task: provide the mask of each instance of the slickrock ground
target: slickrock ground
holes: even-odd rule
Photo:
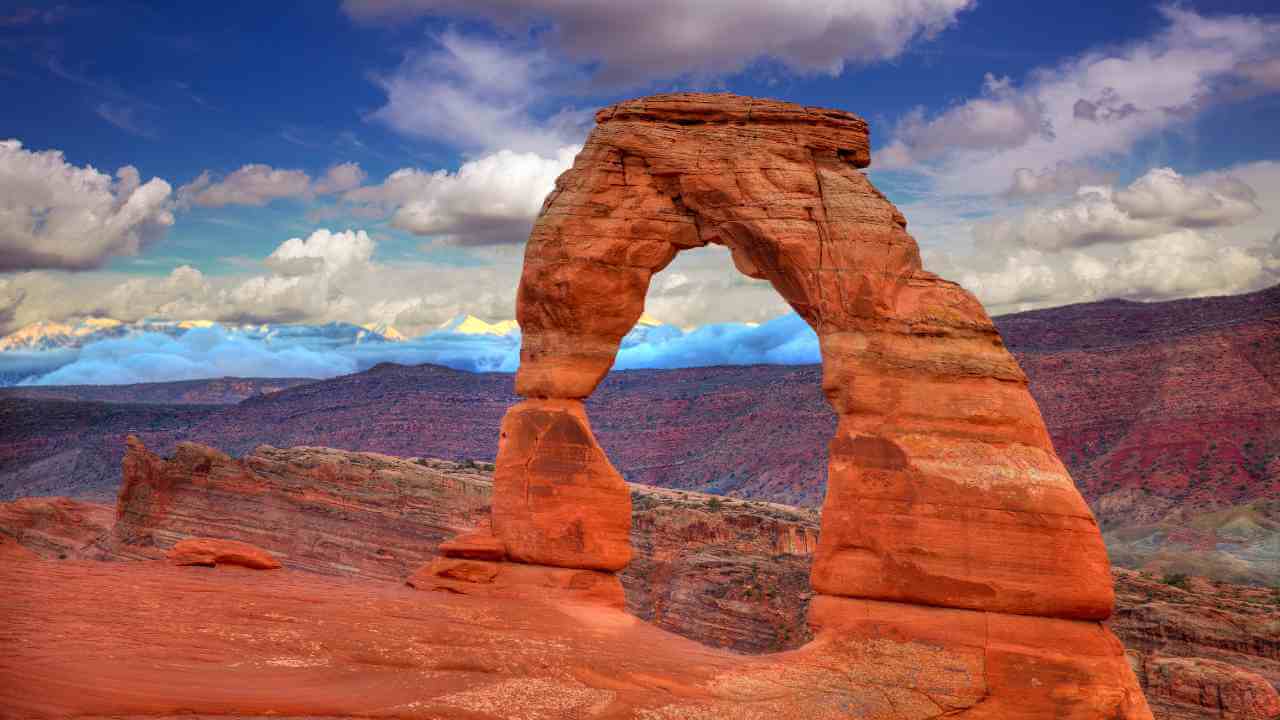
[[[490,471],[445,461],[411,460],[317,448],[263,449],[240,462],[208,449],[190,446],[166,463],[136,445],[130,448],[133,473],[159,462],[168,484],[167,513],[146,515],[149,525],[126,519],[134,538],[151,538],[154,545],[143,552],[128,547],[114,557],[160,557],[168,545],[187,537],[215,536],[255,542],[279,557],[289,572],[299,570],[362,581],[361,592],[377,594],[372,585],[398,585],[431,557],[440,542],[484,520],[490,489]],[[811,637],[805,619],[809,603],[808,569],[817,540],[817,517],[811,510],[632,485],[634,559],[622,576],[630,613],[704,644],[753,654],[796,648]],[[1129,651],[1157,718],[1168,720],[1221,718],[1260,719],[1276,697],[1273,685],[1280,683],[1280,604],[1270,590],[1193,580],[1186,591],[1130,571],[1116,570],[1117,611],[1110,625]],[[15,537],[45,559],[111,556],[111,507],[65,500],[33,499],[0,505],[0,537]],[[61,507],[64,511],[48,516],[32,531],[31,507]],[[95,536],[76,519],[97,518]]]
[[[0,615],[6,622],[0,641],[0,717],[12,718],[221,716],[346,717],[356,716],[486,720],[558,720],[569,718],[805,720],[857,717],[892,720],[941,717],[1023,719],[1100,717],[1121,702],[1109,680],[1117,671],[1100,636],[1028,637],[1020,625],[1028,619],[955,611],[942,628],[865,603],[849,612],[842,632],[795,651],[767,656],[738,656],[672,635],[617,610],[596,606],[508,602],[286,570],[265,573],[238,568],[178,568],[159,562],[15,561],[0,568]],[[1061,682],[1066,670],[1079,693],[1053,701],[1037,688]],[[947,636],[952,650],[889,640],[903,633],[925,638]],[[1065,639],[1077,648],[1069,666],[1054,647]],[[1068,633],[1079,624],[1060,621]]]

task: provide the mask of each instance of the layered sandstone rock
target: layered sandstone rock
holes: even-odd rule
[[[904,218],[859,170],[869,164],[867,125],[853,114],[733,95],[676,94],[637,99],[604,109],[573,167],[559,178],[530,235],[516,301],[523,336],[516,392],[530,399],[507,412],[496,465],[493,529],[512,560],[595,570],[616,570],[601,559],[616,556],[625,564],[620,506],[603,491],[616,474],[600,452],[579,403],[594,390],[611,366],[622,338],[640,320],[650,279],[682,250],[712,243],[728,247],[739,272],[768,281],[820,336],[824,390],[840,421],[829,448],[828,488],[811,582],[820,595],[809,615],[820,636],[803,650],[881,642],[888,667],[913,665],[911,647],[938,647],[933,668],[983,668],[983,688],[958,681],[956,695],[928,693],[936,681],[902,677],[893,685],[898,715],[927,717],[977,706],[988,693],[1020,688],[1019,711],[1038,718],[1071,710],[1081,717],[1143,718],[1151,716],[1117,639],[1095,622],[1110,616],[1114,602],[1106,554],[1096,522],[1056,454],[1024,376],[979,303],[962,288],[924,271]],[[1032,666],[1051,673],[1041,692],[1022,686]],[[599,540],[584,532],[587,517],[598,517]]]
[[[547,199],[528,242],[516,311],[524,334],[516,392],[531,398],[578,399],[591,393],[612,364],[621,339],[640,317],[649,282],[680,250],[712,243],[728,246],[739,272],[768,280],[819,335],[824,361],[823,388],[841,420],[833,441],[822,540],[813,568],[814,589],[832,595],[1085,620],[1105,619],[1112,608],[1108,563],[1095,521],[1057,457],[1021,371],[978,302],[962,288],[924,271],[904,218],[859,171],[869,163],[867,125],[850,113],[732,95],[676,94],[627,101],[601,111],[583,150]],[[497,503],[507,496],[500,457]],[[564,531],[545,527],[548,539]]]
[[[399,583],[411,577],[415,585],[476,594],[520,594],[531,584],[548,588],[576,573],[548,567],[537,580],[524,568],[504,576],[504,581],[521,579],[510,592],[489,582],[457,585],[459,573],[478,580],[490,573],[480,565],[436,562],[438,554],[445,559],[496,562],[506,558],[505,548],[489,529],[492,474],[464,464],[428,459],[403,460],[380,455],[319,448],[276,449],[264,446],[239,460],[201,445],[184,444],[169,458],[161,458],[134,441],[127,448],[125,481],[120,495],[118,528],[111,528],[111,507],[62,499],[42,503],[69,507],[66,525],[46,524],[42,535],[23,534],[26,514],[17,510],[30,501],[0,504],[0,534],[19,535],[44,558],[59,556],[46,548],[82,544],[104,548],[99,557],[118,559],[157,558],[185,538],[214,536],[247,542],[271,552],[291,569]],[[629,611],[667,630],[716,646],[752,653],[793,648],[808,638],[804,620],[809,595],[808,572],[818,533],[816,513],[785,506],[631,485],[636,500],[629,525],[636,556],[620,577]],[[74,517],[103,517],[96,539],[83,540]]]
[[[431,460],[413,461],[370,453],[351,453],[324,448],[279,449],[263,446],[240,460],[194,443],[181,443],[171,458],[162,458],[148,451],[140,442],[130,438],[110,546],[113,556],[123,558],[158,558],[182,539],[211,536],[236,540],[271,551],[290,568],[330,574],[348,574],[399,583],[435,555],[437,545],[446,538],[475,527],[489,517],[490,475],[456,463]]]
[[[112,509],[108,506],[77,501],[61,497],[31,497],[0,504],[0,538],[42,557],[65,559],[104,559],[112,555],[108,536],[114,521]]]
[[[1129,570],[1114,570],[1118,607],[1109,624],[1128,649],[1133,666],[1157,717],[1165,720],[1216,718],[1271,720],[1280,709],[1280,621],[1280,595],[1268,588],[1234,585],[1194,578],[1181,587],[1164,583],[1154,577]]]

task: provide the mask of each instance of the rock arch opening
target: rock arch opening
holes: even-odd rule
[[[682,94],[627,101],[601,111],[584,149],[547,199],[529,239],[516,310],[524,334],[516,390],[524,398],[504,418],[496,469],[493,532],[509,558],[525,564],[613,573],[630,561],[628,488],[596,442],[582,403],[609,370],[622,338],[640,318],[650,279],[684,249],[715,243],[728,247],[739,272],[768,281],[817,332],[823,356],[823,389],[839,420],[830,455],[820,543],[812,571],[813,588],[824,595],[1067,618],[1096,619],[1109,615],[1112,602],[1107,560],[1095,522],[1053,449],[1022,373],[978,302],[962,288],[923,270],[904,218],[859,170],[870,162],[867,124],[852,114],[739,96]]]

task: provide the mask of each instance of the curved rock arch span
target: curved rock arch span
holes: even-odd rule
[[[555,594],[622,608],[622,588],[614,574],[631,561],[629,490],[596,441],[582,405],[611,367],[623,336],[640,320],[650,279],[682,250],[712,243],[728,246],[738,271],[767,280],[818,333],[823,361],[823,390],[840,419],[829,447],[829,476],[818,549],[813,559],[810,619],[818,638],[797,653],[817,658],[837,647],[836,662],[875,675],[908,672],[888,685],[927,696],[929,711],[893,713],[891,717],[933,717],[949,706],[928,694],[935,679],[974,661],[957,688],[970,717],[1151,718],[1117,640],[1096,622],[1109,617],[1114,603],[1108,559],[1095,520],[1055,452],[1025,378],[978,301],[961,287],[924,270],[903,216],[860,171],[870,163],[868,125],[852,113],[734,95],[681,93],[634,99],[603,109],[582,151],[544,203],[527,245],[516,308],[523,335],[516,391],[525,398],[502,419],[490,530],[446,542],[423,583],[450,590],[540,599]],[[920,679],[920,648],[939,648],[948,661]],[[992,703],[993,684],[1010,684]]]
[[[814,589],[825,594],[1078,619],[1107,618],[1113,601],[1106,555],[1093,517],[1055,453],[1024,376],[977,300],[962,288],[925,271],[903,216],[859,170],[869,164],[868,126],[853,114],[740,96],[680,94],[628,101],[603,110],[582,152],[548,198],[529,238],[516,309],[524,339],[515,388],[530,400],[512,410],[505,424],[498,462],[494,530],[515,558],[536,564],[616,570],[626,565],[629,506],[625,488],[594,441],[580,403],[609,371],[622,338],[641,317],[650,279],[684,249],[714,243],[729,247],[738,272],[768,281],[817,332],[822,347],[824,392],[841,419],[830,449],[829,486],[813,574]],[[582,458],[581,469],[569,470],[568,454]]]

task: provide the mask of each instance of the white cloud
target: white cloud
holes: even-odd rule
[[[349,230],[335,233],[327,229],[318,229],[305,239],[297,237],[286,240],[269,255],[265,262],[268,267],[285,276],[312,275],[323,275],[330,276],[352,267],[367,265],[373,256],[374,243],[365,230]]]
[[[1151,38],[1119,48],[1087,53],[1054,67],[1033,70],[1020,88],[988,77],[981,96],[929,118],[916,114],[902,124],[893,142],[874,159],[888,167],[914,167],[928,171],[941,191],[996,194],[1007,190],[1021,172],[1024,180],[1057,168],[1107,160],[1126,154],[1140,141],[1186,122],[1213,104],[1238,97],[1240,83],[1251,83],[1252,92],[1264,92],[1271,77],[1270,66],[1280,55],[1280,22],[1240,16],[1207,17],[1171,6],[1160,10],[1168,25]]]
[[[312,192],[320,195],[340,193],[359,187],[363,183],[367,176],[357,163],[349,162],[335,165],[329,168],[324,175],[316,180],[312,186]]]
[[[1170,168],[1158,168],[1149,172],[1126,188],[1116,192],[1114,198],[1116,206],[1134,218],[1162,221],[1178,225],[1199,227],[1236,224],[1258,214],[1262,211],[1255,202],[1256,192],[1243,181],[1229,175],[1210,176],[1205,183],[1189,182]]]
[[[306,171],[295,169],[278,169],[266,164],[254,163],[244,165],[220,180],[215,180],[212,173],[206,169],[195,180],[178,188],[178,201],[181,206],[221,207],[229,205],[263,206],[276,199],[285,198],[309,199],[317,195],[340,193],[359,186],[366,176],[358,164],[350,162],[331,166],[323,176],[313,181]]]
[[[548,88],[574,79],[563,77],[567,71],[538,49],[519,49],[506,44],[475,39],[449,32],[436,38],[432,50],[409,52],[400,66],[390,74],[376,79],[388,95],[387,103],[370,116],[403,133],[439,141],[470,151],[492,151],[500,149],[553,155],[559,148],[581,142],[591,125],[592,110],[547,106]]]
[[[877,156],[878,166],[888,168],[903,166],[960,150],[1016,147],[1037,136],[1052,140],[1053,133],[1041,103],[1036,97],[1015,91],[1009,78],[999,78],[987,73],[984,79],[982,96],[949,110],[930,120],[925,120],[923,107],[912,110],[894,131],[895,140]]]
[[[1034,207],[1015,219],[999,219],[978,225],[981,242],[988,246],[1022,247],[1048,251],[1150,237],[1181,228],[1211,227],[1237,224],[1260,213],[1252,188],[1232,176],[1211,176],[1195,181],[1186,179],[1170,168],[1155,168],[1125,188],[1115,189],[1108,186],[1087,186],[1080,188],[1070,202],[1054,207]]]
[[[994,313],[1118,297],[1145,301],[1245,292],[1280,282],[1280,163],[1260,162],[1186,178],[1167,168],[1153,169],[1125,187],[1086,186],[1071,201],[1054,206],[1039,207],[970,224],[974,243],[970,253],[942,252],[934,245],[925,250],[926,267],[971,289]]]
[[[24,149],[18,140],[0,141],[0,272],[46,268],[83,270],[101,266],[112,256],[137,254],[145,245],[159,238],[173,222],[170,206],[171,185],[156,177],[143,184],[136,168],[128,165],[119,169],[114,179],[90,166],[79,167],[68,164],[59,150],[35,152]]]
[[[346,193],[344,199],[363,208],[381,208],[392,215],[392,225],[418,235],[441,236],[445,241],[460,245],[482,245],[524,242],[546,196],[554,187],[555,178],[570,167],[580,146],[560,148],[553,157],[502,150],[465,163],[454,173],[443,171],[428,172],[406,167],[393,173],[380,185],[363,187]]]
[[[104,102],[99,104],[95,108],[95,113],[110,124],[129,133],[153,139],[156,135],[155,131],[141,122],[137,117],[136,108]]]
[[[1114,173],[1108,173],[1086,165],[1075,165],[1061,162],[1053,167],[1036,171],[1026,168],[1020,168],[1014,171],[1012,185],[1006,193],[1013,198],[1059,194],[1073,192],[1082,186],[1108,184],[1114,181]]]
[[[656,79],[690,76],[716,76],[738,71],[757,59],[772,58],[799,72],[838,75],[848,63],[860,64],[895,58],[914,40],[931,37],[955,22],[959,13],[972,5],[972,0],[836,0],[819,4],[804,0],[718,0],[698,2],[675,0],[641,3],[582,0],[534,0],[517,4],[499,0],[345,0],[344,9],[352,17],[363,21],[393,23],[410,17],[456,15],[485,18],[511,31],[550,26],[543,39],[573,61],[599,65],[596,81],[611,84],[634,84]]]

